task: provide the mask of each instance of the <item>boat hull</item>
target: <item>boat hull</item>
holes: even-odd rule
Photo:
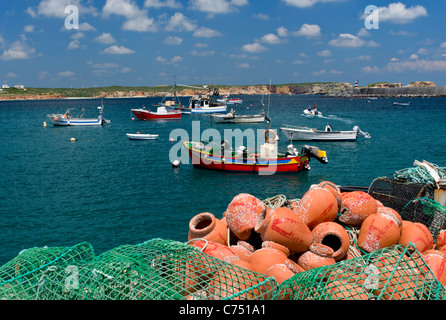
[[[215,122],[220,123],[263,123],[265,120],[265,115],[243,116],[237,116],[233,117],[221,115],[217,115],[212,117]]]
[[[156,134],[134,134],[126,133],[127,137],[131,140],[153,140],[158,138],[160,136]]]
[[[142,109],[133,109],[131,110],[135,117],[141,120],[161,120],[180,119],[181,117],[181,111],[175,111],[163,113],[157,113]]]
[[[194,168],[198,168],[212,170],[232,172],[249,173],[263,173],[267,174],[282,173],[296,173],[305,170],[309,162],[308,156],[304,155],[295,157],[271,159],[262,159],[251,156],[246,158],[238,157],[223,157],[220,155],[212,155],[208,152],[195,148],[188,142],[183,142],[186,149],[187,149]]]
[[[64,118],[60,118],[56,119],[52,118],[51,121],[52,122],[54,126],[99,126],[103,125],[103,118],[91,119],[72,118],[70,119]]]
[[[217,106],[215,107],[201,107],[191,108],[190,110],[192,114],[197,113],[216,113],[225,112],[227,111],[227,107],[225,106]]]
[[[280,128],[281,132],[283,132],[287,139],[291,141],[356,141],[358,133],[357,131],[323,131],[308,129]]]

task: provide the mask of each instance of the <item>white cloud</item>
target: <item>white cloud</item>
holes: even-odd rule
[[[415,71],[422,72],[429,72],[438,71],[442,72],[446,71],[446,60],[433,60],[417,59],[419,60],[402,61],[392,62],[388,64],[386,68],[388,71],[395,72]]]
[[[194,32],[193,36],[195,37],[212,38],[210,37],[222,36],[222,35],[219,31],[215,30],[205,27],[200,27]]]
[[[446,49],[446,42],[443,42],[440,46],[441,48]]]
[[[0,57],[1,60],[15,60],[20,59],[18,60],[28,59],[35,55],[36,50],[28,45],[27,45],[25,41],[15,41],[8,47],[10,48],[5,49]]]
[[[251,67],[248,63],[239,63],[241,64],[237,64],[237,68],[247,69]]]
[[[64,72],[59,72],[58,75],[62,77],[72,77],[76,74],[74,72],[70,71],[62,71]]]
[[[79,10],[79,14],[90,14],[97,17],[97,10],[92,6],[84,6],[81,0],[42,0],[37,7],[37,9],[31,8],[33,7],[28,7],[27,11],[32,17],[36,17],[37,15],[41,15],[49,17],[66,18],[68,13],[65,13],[65,8],[69,5],[75,5]]]
[[[67,49],[70,50],[76,49],[80,48],[80,41],[76,39],[76,40],[71,41],[68,46]]]
[[[343,71],[340,71],[332,69],[329,73],[332,74],[343,74]]]
[[[111,44],[116,42],[116,41],[110,33],[102,33],[101,35],[96,37],[94,40],[95,41],[104,44]]]
[[[113,45],[101,52],[101,53],[108,54],[114,54],[118,55],[127,54],[132,54],[136,52],[132,50],[123,46]]]
[[[370,34],[364,27],[362,28],[361,28],[359,32],[356,34],[360,37],[366,37],[370,36]]]
[[[305,8],[314,6],[315,4],[324,2],[328,2],[345,1],[343,0],[281,0],[284,2],[289,5],[301,8]]]
[[[317,25],[316,24],[312,25],[308,24],[303,24],[300,30],[296,32],[295,31],[295,35],[299,36],[312,37],[316,37],[320,36],[321,32],[321,28]]]
[[[277,36],[277,35],[270,33],[265,35],[261,38],[261,42],[267,43],[270,44],[279,44],[283,42],[284,41]]]
[[[200,51],[194,50],[189,54],[196,56],[211,56],[215,54],[216,53],[212,50]]]
[[[327,73],[326,72],[326,71],[324,68],[323,70],[312,72],[312,74],[317,76],[320,75]]]
[[[392,23],[398,24],[402,24],[409,23],[416,19],[420,17],[424,17],[428,16],[427,11],[423,6],[419,5],[413,6],[406,9],[406,5],[400,2],[392,3],[387,6],[389,7],[379,7],[378,12],[379,22],[383,22],[388,21]],[[364,19],[368,16],[365,14],[361,17]]]
[[[183,39],[179,37],[175,36],[169,36],[164,40],[164,44],[165,43],[169,45],[180,45],[183,41]]]
[[[418,55],[414,53],[415,54],[413,54],[408,58],[412,60],[417,60],[418,59]]]
[[[399,59],[394,57],[392,57],[391,60],[392,62],[399,61]]]
[[[180,12],[177,12],[170,18],[165,28],[166,31],[193,31],[197,28],[196,23],[190,20]]]
[[[417,52],[418,55],[424,55],[428,54],[428,50],[424,48],[420,48]]]
[[[224,14],[232,12],[237,10],[237,7],[243,6],[248,4],[248,0],[190,0],[189,2],[192,9],[208,13],[210,18],[217,14]]]
[[[399,32],[394,31],[390,31],[391,36],[392,35],[399,36],[415,36],[418,34],[416,33],[410,33],[406,31],[402,30],[403,31],[397,31]]]
[[[253,53],[257,53],[262,52],[268,50],[267,48],[262,45],[258,43],[253,43],[251,44],[247,44],[242,47],[242,51]]]
[[[176,8],[180,8],[182,7],[181,3],[179,3],[174,0],[164,0],[166,1],[158,0],[145,0],[144,5],[145,7],[162,8],[160,7]]]
[[[90,23],[85,22],[84,23],[80,23],[79,26],[79,30],[82,31],[96,31],[96,28],[89,24]]]
[[[263,20],[266,21],[270,19],[268,15],[261,13],[257,13],[259,14],[254,14],[252,17],[255,19]]]
[[[129,73],[133,70],[132,69],[128,67],[123,67],[125,68],[122,68],[121,72],[124,73]]]
[[[317,52],[318,57],[319,56],[324,57],[330,57],[332,54],[330,50],[323,50],[319,52]]]
[[[108,17],[111,15],[116,15],[125,17],[126,19],[122,26],[123,30],[144,32],[145,31],[151,31],[153,32],[157,30],[157,26],[152,18],[147,18],[148,11],[140,9],[138,5],[131,0],[107,0],[102,10],[104,17]]]
[[[24,32],[29,33],[30,33],[34,32],[35,26],[36,25],[25,25],[24,28]]]
[[[362,68],[362,71],[366,73],[377,73],[379,72],[379,68],[376,66],[367,66]]]
[[[284,27],[279,27],[278,29],[277,27],[277,31],[276,29],[278,35],[281,37],[287,37],[288,35],[288,29]]]
[[[115,63],[99,63],[92,65],[91,68],[100,69],[108,69],[119,68],[119,65]]]
[[[346,58],[345,61],[347,62],[364,61],[371,60],[371,56],[369,55],[361,55],[356,57],[350,58]]]
[[[362,46],[366,44],[366,42],[358,37],[350,34],[339,34],[339,36],[335,39],[329,41],[329,44],[336,47],[358,47]]]
[[[159,56],[157,57],[156,57],[155,61],[165,64],[176,64],[184,60],[183,59],[181,56],[175,56],[168,60],[166,58]]]

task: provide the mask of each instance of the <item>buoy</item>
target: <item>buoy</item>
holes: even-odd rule
[[[135,120],[136,119],[132,117],[131,120]]]
[[[76,140],[74,137],[70,139],[71,142],[75,142]]]
[[[180,163],[179,162],[178,160],[174,160],[172,164],[172,167],[178,167]]]
[[[172,138],[168,139],[171,141],[169,142],[174,142],[174,139]]]
[[[47,127],[47,122],[45,120],[43,123],[44,128],[45,127]]]

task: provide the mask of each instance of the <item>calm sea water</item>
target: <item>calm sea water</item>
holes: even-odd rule
[[[155,238],[187,241],[188,223],[195,214],[206,211],[211,212],[220,217],[233,197],[243,191],[263,199],[283,193],[288,198],[300,198],[310,186],[324,180],[329,180],[341,185],[369,186],[376,177],[392,176],[395,171],[413,166],[414,160],[426,160],[440,166],[446,166],[446,98],[400,99],[412,102],[410,106],[392,106],[394,99],[381,99],[370,101],[363,99],[328,99],[317,96],[273,96],[270,103],[271,129],[277,129],[284,124],[322,128],[329,124],[336,130],[350,130],[355,124],[372,135],[371,139],[358,138],[357,142],[307,142],[327,152],[329,162],[325,165],[313,160],[309,172],[270,176],[217,172],[195,169],[188,163],[173,170],[169,158],[169,151],[178,142],[169,142],[171,130],[182,128],[191,133],[192,120],[200,121],[201,131],[212,127],[223,133],[224,129],[264,129],[265,124],[211,124],[209,115],[184,115],[181,120],[160,122],[132,121],[130,109],[159,102],[160,98],[104,99],[105,116],[112,123],[101,127],[64,127],[42,126],[48,113],[63,112],[68,108],[76,108],[73,113],[86,109],[86,116],[96,117],[101,100],[64,100],[0,102],[0,265],[15,257],[23,249],[46,246],[70,246],[83,241],[91,242],[97,254],[123,244],[136,244]],[[259,112],[261,96],[241,96],[245,102],[236,108],[240,114]],[[160,134],[159,140],[150,141],[130,141],[125,134],[138,131]],[[302,116],[302,111],[315,101],[324,117],[309,118]],[[282,136],[279,146],[282,150],[290,143]],[[294,142],[299,150],[304,143]],[[78,139],[73,143],[69,141],[71,137]]]

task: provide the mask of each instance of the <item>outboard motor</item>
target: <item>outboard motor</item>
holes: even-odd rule
[[[301,150],[301,154],[303,155],[307,155],[311,158],[314,158],[320,162],[324,164],[328,163],[328,158],[327,160],[326,152],[321,150],[317,147],[314,146],[304,145]]]
[[[360,126],[354,126],[353,129],[353,131],[356,131],[363,136],[368,139],[369,138],[371,138],[371,135],[367,132],[362,131],[359,127]]]

